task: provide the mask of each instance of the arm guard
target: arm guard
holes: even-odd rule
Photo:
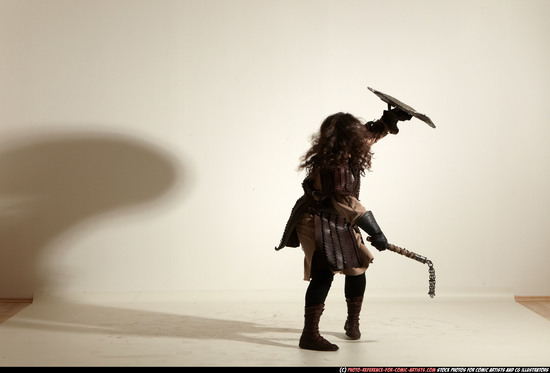
[[[371,211],[368,211],[357,220],[356,224],[370,236],[370,241],[372,245],[380,251],[387,249],[388,242],[386,238],[381,229],[377,223]]]

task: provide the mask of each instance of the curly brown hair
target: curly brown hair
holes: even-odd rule
[[[363,174],[365,170],[370,170],[372,154],[370,144],[367,140],[368,136],[368,131],[365,125],[356,117],[348,113],[344,113],[340,112],[329,116],[323,121],[318,132],[312,136],[311,141],[312,144],[310,148],[301,158],[299,169],[306,169],[309,175],[316,174],[323,169],[333,170],[338,167],[347,165],[358,170]]]

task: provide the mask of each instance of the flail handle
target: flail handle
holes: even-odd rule
[[[425,257],[401,247],[389,243],[386,248],[391,251],[395,252],[399,254],[415,260],[425,264],[428,262],[428,259]]]

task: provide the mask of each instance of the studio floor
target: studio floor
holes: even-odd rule
[[[30,305],[0,325],[0,366],[169,366],[192,367],[217,366],[268,367],[272,366],[389,367],[433,366],[438,367],[488,366],[493,367],[550,367],[550,321],[514,301],[513,295],[502,294],[466,296],[443,294],[434,298],[367,295],[361,316],[362,339],[356,341],[348,340],[343,331],[346,309],[345,302],[337,292],[329,296],[320,326],[323,336],[341,348],[335,352],[304,351],[297,346],[303,324],[303,296],[300,292],[256,291],[244,292],[219,291],[203,293],[91,293],[69,296],[37,295]]]

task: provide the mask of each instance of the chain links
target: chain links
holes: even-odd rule
[[[435,270],[433,264],[430,260],[427,260],[426,263],[428,265],[429,277],[429,293],[428,293],[431,298],[434,298],[435,294],[435,289],[436,279]]]

